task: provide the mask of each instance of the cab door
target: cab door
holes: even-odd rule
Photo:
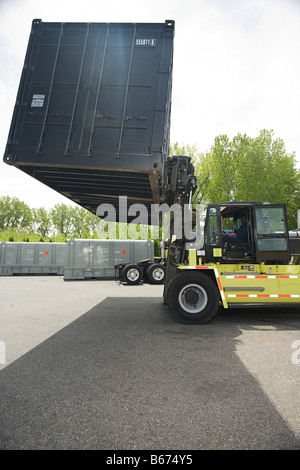
[[[222,260],[222,234],[221,225],[220,206],[216,204],[212,204],[207,207],[206,219],[204,232],[205,234],[204,239],[205,259],[206,263],[211,261],[216,262]]]
[[[284,263],[288,263],[290,256],[288,234],[288,230],[285,205],[271,205],[260,205],[254,206],[254,222],[255,238],[256,258],[258,262],[268,261],[277,264],[277,262]]]

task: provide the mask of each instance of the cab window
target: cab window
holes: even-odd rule
[[[217,211],[215,207],[211,207],[208,212],[207,226],[205,243],[210,246],[217,246],[219,242],[218,229],[218,220]]]

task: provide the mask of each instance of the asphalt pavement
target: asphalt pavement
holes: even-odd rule
[[[119,450],[286,449],[300,449],[300,309],[236,309],[222,312],[211,322],[205,325],[182,325],[172,318],[162,300],[163,286],[148,285],[128,286],[112,281],[65,281],[59,276],[0,277],[0,449],[88,449]]]

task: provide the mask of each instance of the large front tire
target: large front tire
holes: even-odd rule
[[[187,324],[203,324],[213,319],[217,312],[219,305],[219,293],[216,285],[211,278],[203,274],[191,272],[183,272],[176,277],[170,284],[168,288],[167,299],[167,304],[171,313],[179,322]]]

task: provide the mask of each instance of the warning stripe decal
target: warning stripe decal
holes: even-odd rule
[[[220,278],[218,272],[218,271],[216,268],[214,269],[217,282],[218,286],[220,291],[221,297],[224,301],[225,297],[223,289]]]
[[[187,266],[183,269],[214,269],[215,275],[222,299],[227,306],[226,298],[253,298],[261,299],[266,298],[270,299],[275,298],[292,298],[299,299],[300,295],[296,294],[228,294],[225,298],[225,296],[218,270],[215,266],[203,266],[201,265],[197,266]],[[296,275],[257,275],[253,274],[251,275],[229,275],[223,276],[227,279],[281,279],[297,279],[300,277]]]
[[[228,297],[233,298],[299,298],[300,296],[300,295],[286,294],[228,294]]]
[[[215,275],[220,292],[221,297],[225,302],[225,296],[224,292],[219,275],[217,268],[213,266],[204,266],[198,265],[200,266],[196,266],[196,269],[213,269],[215,273]],[[191,267],[192,269],[195,267]]]
[[[298,276],[296,275],[226,275],[226,279],[298,279]]]

